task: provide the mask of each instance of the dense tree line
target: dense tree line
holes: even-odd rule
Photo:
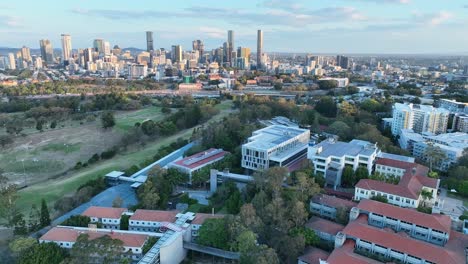
[[[304,172],[298,172],[289,179],[288,187],[283,188],[283,181],[289,177],[286,168],[274,167],[264,172],[254,174],[255,181],[247,187],[246,191],[241,194],[242,205],[237,216],[229,216],[222,219],[211,220],[201,228],[198,243],[233,251],[241,251],[241,263],[264,263],[295,262],[304,249],[306,245],[316,245],[319,238],[302,228],[309,216],[307,211],[306,205],[311,197],[320,191],[320,187],[311,176]],[[225,199],[233,186],[228,186],[214,200]],[[229,197],[225,202],[225,206],[229,206],[230,202]],[[231,197],[238,196],[231,193]]]

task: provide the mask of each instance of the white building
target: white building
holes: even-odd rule
[[[115,208],[103,207],[91,206],[80,215],[91,217],[90,218],[92,223],[98,223],[102,224],[102,228],[107,229],[120,229],[120,223],[122,215],[129,211],[125,208]]]
[[[347,87],[349,84],[349,79],[347,78],[338,78],[324,77],[326,78],[321,78],[320,81],[325,80],[329,80],[336,81],[338,86],[336,87],[342,88]]]
[[[158,232],[161,227],[168,223],[172,223],[176,221],[177,217],[178,211],[169,211],[147,210],[139,209],[129,218],[129,230],[133,231],[154,232]]]
[[[399,135],[402,129],[411,129],[418,133],[429,132],[436,134],[445,133],[447,129],[450,111],[442,108],[435,108],[431,106],[396,103],[393,107],[392,126],[392,135]]]
[[[136,64],[132,64],[128,66],[129,75],[129,79],[138,79],[146,77],[148,74],[148,67],[145,65]]]
[[[430,143],[431,144],[442,149],[445,153],[447,158],[443,160],[440,164],[434,164],[435,168],[445,171],[458,161],[458,160],[463,154],[464,150],[468,148],[468,134],[460,132],[435,135],[430,133],[418,134],[410,130],[402,130],[399,140],[399,143],[401,147],[411,152],[413,156],[427,162],[428,158],[426,154],[426,149]]]
[[[217,149],[213,148],[193,155],[180,160],[178,160],[169,164],[169,168],[175,168],[181,172],[189,175],[191,182],[191,178],[194,172],[198,171],[203,168],[207,166],[217,162],[223,159],[223,158],[229,153],[221,149]]]
[[[343,170],[346,166],[351,166],[354,171],[360,166],[365,167],[370,175],[372,171],[374,162],[380,151],[376,144],[365,141],[357,140],[353,140],[349,143],[337,141],[333,139],[328,139],[316,145],[309,146],[308,157],[314,164],[314,173],[322,173],[325,177],[327,184],[332,186],[335,188],[341,185],[341,178]]]
[[[432,207],[438,200],[437,190],[440,184],[440,180],[430,178],[426,176],[429,170],[428,168],[419,164],[383,158],[376,160],[376,172],[386,176],[395,176],[401,179],[398,184],[388,183],[380,181],[368,179],[360,180],[356,185],[354,199],[358,201],[365,199],[370,199],[376,196],[381,196],[387,199],[388,203],[398,206],[403,207],[417,208],[422,202],[427,207]],[[432,198],[425,200],[421,193],[424,189],[432,194]]]
[[[148,235],[131,233],[123,231],[97,229],[81,228],[60,226],[58,227],[54,227],[45,234],[39,239],[39,243],[48,243],[53,242],[63,248],[71,249],[80,235],[87,234],[90,240],[93,240],[107,235],[113,239],[116,239],[122,241],[123,251],[122,250],[123,257],[129,258],[133,261],[138,261],[143,255],[143,248],[148,238]]]
[[[468,133],[468,115],[464,114],[455,114],[454,117],[452,125],[452,130],[455,131],[461,132]]]
[[[306,157],[307,153],[308,145],[310,138],[310,132],[309,130],[279,125],[273,125],[253,132],[253,135],[248,139],[248,143],[242,145],[242,167],[257,171],[265,170],[271,167],[277,166],[281,166],[290,168],[299,161]]]
[[[456,100],[442,99],[441,98],[438,102],[439,107],[449,110],[450,112],[457,113],[468,113],[468,103],[457,102]]]

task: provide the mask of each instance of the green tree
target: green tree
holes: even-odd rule
[[[20,256],[17,262],[19,264],[59,264],[67,258],[68,254],[66,250],[54,243],[42,243],[35,245],[30,249],[23,252]],[[85,263],[84,261],[80,263]]]
[[[88,226],[91,222],[91,221],[90,217],[86,216],[78,215],[74,215],[72,216],[63,222],[62,221],[61,225],[66,226],[84,227],[88,227]]]
[[[334,121],[326,130],[326,132],[329,133],[336,135],[338,135],[340,139],[348,139],[351,135],[352,137],[352,129],[345,123],[341,121]]]
[[[16,235],[27,235],[28,231],[28,230],[25,219],[23,214],[18,212],[15,212],[12,219],[14,227],[14,229],[13,233]]]
[[[360,181],[362,179],[368,179],[369,177],[369,173],[367,168],[363,166],[359,166],[356,170],[355,174],[356,182],[356,183]]]
[[[372,200],[378,201],[384,203],[388,203],[388,199],[385,197],[380,195],[376,195],[376,196],[371,197],[371,201]]]
[[[328,90],[333,89],[338,87],[338,82],[335,80],[319,80],[318,83],[320,89],[323,90]]]
[[[115,125],[115,121],[114,114],[111,112],[104,112],[101,116],[101,122],[104,129],[105,127],[105,129],[113,127]]]
[[[40,226],[40,213],[35,204],[33,204],[31,209],[28,221],[28,226],[29,232],[33,232],[39,230]]]
[[[14,221],[13,220],[16,211],[17,189],[16,185],[9,183],[8,178],[3,175],[3,171],[0,167],[0,218],[6,221],[7,226],[13,226]]]
[[[226,250],[229,250],[229,243],[228,234],[226,231],[226,223],[225,219],[207,219],[204,223],[199,230],[199,237],[197,238],[197,242],[202,245],[213,247]]]
[[[332,97],[324,97],[316,104],[315,109],[318,112],[323,115],[327,117],[332,118],[336,117],[337,113],[337,107],[335,102]]]
[[[128,230],[129,228],[129,221],[130,215],[122,215],[120,221],[120,230]]]
[[[3,149],[4,148],[9,145],[13,143],[14,141],[12,136],[10,135],[0,135],[0,145]]]
[[[40,219],[40,223],[41,227],[44,227],[50,225],[51,221],[50,217],[49,210],[46,203],[44,199],[43,198],[41,202]]]
[[[303,236],[305,240],[305,244],[309,246],[318,246],[320,242],[320,237],[312,230],[308,228],[304,227],[297,227],[290,230],[290,234],[293,236]]]
[[[122,240],[114,239],[107,235],[91,240],[89,238],[89,234],[82,234],[78,236],[78,237],[70,252],[72,259],[72,263],[102,263],[109,264],[118,262],[124,249]]]
[[[352,167],[350,166],[345,166],[342,173],[342,177],[341,181],[343,186],[348,187],[353,187],[356,181],[355,175]]]
[[[433,171],[433,166],[440,166],[441,162],[447,159],[447,155],[446,154],[440,147],[436,146],[433,144],[428,144],[425,150],[424,155],[429,164],[430,171]]]
[[[238,214],[242,205],[242,200],[240,192],[237,189],[236,191],[232,193],[226,202],[226,208],[229,214]]]
[[[420,194],[423,199],[423,205],[425,208],[427,201],[432,199],[433,197],[433,196],[432,192],[426,189],[422,189],[421,193]]]
[[[39,242],[34,238],[28,237],[18,237],[11,242],[9,243],[9,247],[12,252],[15,256],[19,257],[29,250]]]
[[[341,224],[344,225],[348,224],[349,220],[349,209],[345,207],[338,207],[336,210],[336,221]]]

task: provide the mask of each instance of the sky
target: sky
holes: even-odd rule
[[[250,47],[255,53],[257,28],[264,30],[264,48],[266,52],[353,53],[378,53],[382,54],[401,53],[426,53],[449,54],[468,53],[468,1],[464,0],[234,0],[164,0],[85,0],[69,1],[47,0],[25,0],[21,1],[0,1],[0,47],[20,47],[24,45],[33,48],[38,48],[40,39],[51,39],[54,48],[60,48],[60,34],[65,33],[72,35],[72,48],[84,48],[92,46],[93,38],[103,38],[109,41],[112,46],[146,48],[145,31],[154,31],[154,41],[157,48],[168,48],[172,45],[179,44],[185,49],[191,49],[192,40],[199,39],[203,40],[207,50],[221,46],[227,40],[227,30],[235,30],[235,46]]]

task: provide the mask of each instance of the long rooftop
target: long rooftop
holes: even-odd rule
[[[379,150],[376,145],[366,141],[358,140],[353,140],[349,143],[345,142],[337,141],[330,139],[329,140],[325,140],[313,147],[318,150],[315,156],[326,157],[333,156],[337,157],[350,156],[355,156],[359,155],[368,156],[372,155],[375,152]]]
[[[285,126],[281,125],[273,125],[268,127],[255,131],[252,136],[248,139],[248,143],[244,144],[245,147],[257,149],[262,150],[267,150],[286,142],[291,139],[305,133],[310,134],[309,130],[305,129],[298,128]],[[306,144],[308,143],[304,142]]]

